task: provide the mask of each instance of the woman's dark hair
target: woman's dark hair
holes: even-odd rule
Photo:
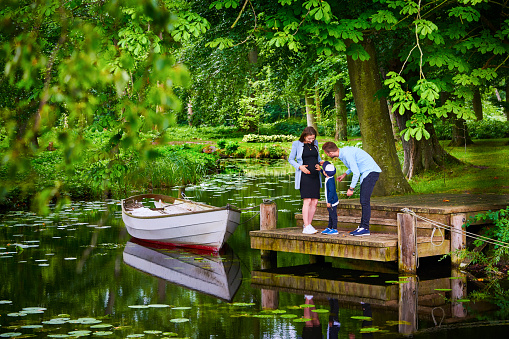
[[[317,134],[316,130],[311,126],[305,127],[299,139],[300,142],[304,142],[306,137],[309,135],[313,135],[316,136]]]

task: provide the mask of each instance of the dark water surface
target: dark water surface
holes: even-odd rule
[[[243,208],[256,207],[242,213],[241,224],[221,254],[191,252],[180,249],[155,249],[129,237],[122,222],[119,201],[91,202],[75,202],[64,210],[45,217],[22,211],[14,211],[0,216],[0,337],[19,337],[57,338],[85,336],[127,338],[139,337],[152,338],[362,338],[366,337],[385,338],[400,337],[414,331],[415,338],[478,338],[484,335],[507,336],[509,329],[500,310],[489,303],[475,303],[467,299],[472,287],[461,273],[452,273],[435,258],[420,265],[430,268],[422,269],[417,278],[399,277],[388,269],[386,273],[371,273],[368,267],[361,271],[347,270],[341,262],[327,259],[325,264],[309,265],[308,255],[278,254],[278,268],[263,269],[259,251],[250,249],[249,231],[259,228],[258,205],[266,198],[275,199],[278,206],[278,227],[295,226],[294,213],[300,211],[301,201],[293,185],[293,169],[284,162],[254,164],[238,162],[232,168],[243,168],[243,173],[224,174],[212,176],[199,185],[185,188],[185,193],[191,199],[220,207],[230,203]],[[176,189],[161,193],[178,196]],[[413,283],[420,288],[406,288]]]

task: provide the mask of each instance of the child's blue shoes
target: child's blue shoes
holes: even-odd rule
[[[338,234],[338,231],[336,229],[326,228],[325,230],[321,232],[321,234],[328,235],[334,234]]]

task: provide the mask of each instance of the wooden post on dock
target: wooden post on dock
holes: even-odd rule
[[[269,230],[277,228],[277,206],[275,202],[270,200],[264,200],[260,207],[260,230]],[[261,289],[262,309],[277,309],[279,306],[279,294],[277,290]],[[261,258],[261,269],[269,269],[277,266],[277,252],[268,250],[260,250]]]
[[[398,238],[398,269],[400,273],[408,273],[415,274],[417,270],[417,262],[416,225],[415,217],[409,214],[403,213],[398,213],[397,216]]]
[[[462,227],[466,220],[466,214],[452,214],[451,217],[451,265],[454,267],[459,267],[462,261],[462,260],[459,256],[455,251],[460,250],[465,248],[466,244],[466,235],[465,231]]]
[[[277,225],[277,204],[273,201],[264,199],[260,207],[260,230],[267,230],[276,229]],[[277,252],[268,250],[259,250],[262,258],[262,268],[271,268],[275,264],[277,267]]]

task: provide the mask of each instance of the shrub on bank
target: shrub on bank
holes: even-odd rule
[[[259,143],[280,142],[287,142],[294,141],[295,137],[292,135],[262,135],[252,134],[248,134],[243,137],[242,142],[253,143]]]

